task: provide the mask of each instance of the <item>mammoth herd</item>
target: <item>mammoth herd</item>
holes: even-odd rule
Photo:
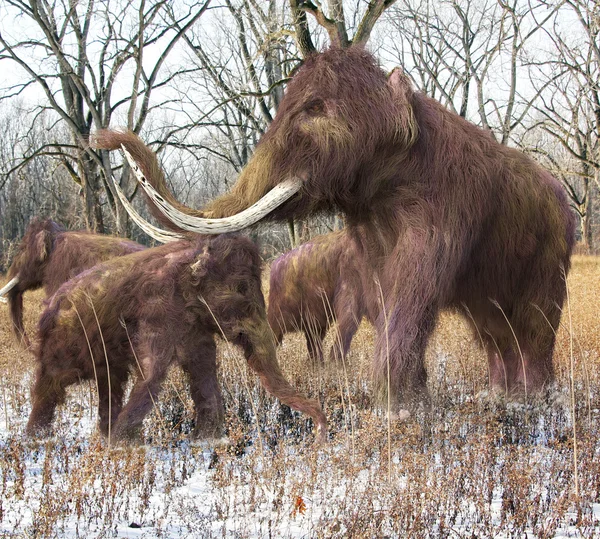
[[[357,46],[344,49],[334,47],[308,58],[289,83],[276,116],[232,189],[199,211],[182,205],[170,192],[155,155],[133,132],[100,130],[90,142],[98,150],[123,150],[146,194],[150,210],[164,229],[148,224],[122,199],[133,220],[165,245],[149,249],[125,240],[79,232],[67,232],[50,220],[32,222],[20,246],[0,295],[7,295],[15,334],[28,346],[23,324],[23,291],[44,285],[48,298],[38,327],[37,368],[27,432],[34,435],[48,428],[67,386],[85,378],[98,380],[100,431],[114,439],[133,438],[155,399],[169,366],[177,364],[188,372],[198,434],[218,434],[223,420],[223,401],[216,375],[216,335],[238,345],[265,388],[284,403],[312,417],[321,440],[326,434],[326,420],[319,403],[300,394],[286,381],[277,363],[275,346],[287,331],[303,330],[312,362],[323,362],[323,336],[336,320],[332,360],[342,361],[363,315],[374,325],[376,336],[372,373],[376,393],[397,409],[429,400],[424,353],[441,309],[452,308],[464,315],[487,354],[491,387],[510,396],[539,393],[554,381],[553,353],[575,234],[574,218],[560,183],[524,153],[496,142],[490,133],[479,128],[414,89],[400,68],[387,75],[368,52]],[[260,221],[279,220],[333,211],[345,214],[345,230],[317,238],[281,256],[271,266],[268,310],[261,291],[261,261],[254,243],[234,232]],[[138,374],[127,403],[123,403],[125,384],[133,371]]]

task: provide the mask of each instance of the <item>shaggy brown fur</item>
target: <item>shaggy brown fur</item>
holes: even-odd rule
[[[314,364],[323,364],[322,342],[330,326],[337,321],[336,332],[330,354],[331,361],[340,362],[346,357],[353,337],[366,311],[362,290],[362,276],[365,266],[353,240],[345,230],[317,237],[276,259],[271,266],[268,305],[268,319],[279,344],[286,332],[302,330],[305,335],[310,358]]]
[[[19,282],[7,295],[9,302],[11,320],[14,332],[19,340],[27,346],[31,346],[23,324],[23,292],[44,287],[47,296],[51,295],[65,282],[82,271],[111,258],[128,254],[145,249],[145,247],[135,242],[125,239],[90,233],[83,231],[66,231],[63,227],[52,220],[35,218],[29,225],[19,245],[18,250],[8,271],[8,280],[18,276]]]
[[[241,347],[251,368],[257,372],[264,387],[284,403],[311,416],[324,436],[326,421],[318,403],[304,398],[287,383],[279,368],[260,286],[260,259],[256,247],[247,239],[232,234],[214,237],[196,236],[189,241],[176,242],[106,262],[84,272],[63,285],[51,299],[40,321],[37,375],[33,390],[33,407],[27,426],[27,433],[36,434],[50,426],[56,406],[64,400],[66,387],[81,380],[96,379],[98,383],[100,430],[116,439],[133,437],[156,399],[169,367],[178,362],[190,376],[191,392],[197,414],[197,433],[212,434],[220,428],[223,415],[222,399],[216,376],[216,356],[215,335],[222,335],[230,342]],[[140,373],[126,405],[122,406],[125,385],[132,370]]]
[[[209,217],[229,216],[244,209],[290,175],[303,179],[304,188],[270,215],[274,218],[285,218],[332,208],[346,213],[349,232],[354,236],[365,259],[373,266],[375,280],[364,283],[365,296],[377,310],[374,374],[382,393],[391,390],[395,402],[427,398],[424,352],[442,307],[454,307],[465,313],[488,354],[491,386],[512,394],[541,390],[554,379],[552,356],[565,293],[565,280],[574,241],[574,218],[560,183],[524,153],[496,142],[492,136],[411,87],[409,79],[398,69],[388,77],[365,50],[355,47],[342,50],[334,48],[309,58],[290,82],[276,117],[231,192],[215,200],[202,212],[187,211]],[[155,185],[165,197],[172,199],[164,185]]]

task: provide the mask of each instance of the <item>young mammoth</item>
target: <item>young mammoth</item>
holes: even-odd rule
[[[9,283],[0,290],[0,296],[7,295],[13,329],[18,339],[29,348],[30,342],[23,325],[23,292],[44,287],[47,296],[52,295],[61,285],[80,272],[108,259],[140,251],[146,248],[135,242],[125,239],[80,231],[66,231],[63,227],[52,220],[35,218],[29,225],[19,245],[18,250],[8,271]]]
[[[312,416],[321,437],[325,435],[326,421],[319,404],[304,397],[290,386],[279,369],[260,285],[260,258],[253,242],[240,236],[223,235],[214,237],[197,236],[109,261],[89,269],[63,285],[50,300],[40,320],[36,379],[32,390],[33,405],[26,431],[33,436],[49,428],[57,405],[64,401],[66,387],[82,380],[96,379],[98,385],[100,432],[117,440],[134,437],[159,394],[160,387],[171,365],[179,363],[188,374],[197,416],[196,431],[201,434],[211,434],[220,429],[223,413],[223,403],[216,376],[216,353],[215,336],[220,335],[242,348],[249,365],[259,376],[264,387],[282,402]],[[123,407],[123,392],[131,372],[140,373],[127,403]]]
[[[268,318],[277,342],[281,343],[284,333],[301,330],[305,336],[310,358],[314,364],[323,364],[323,340],[330,326],[337,322],[333,345],[330,352],[331,361],[342,362],[347,355],[352,339],[360,324],[362,317],[367,314],[364,298],[362,280],[368,271],[366,263],[362,258],[353,239],[344,230],[317,237],[277,258],[271,265],[268,304]]]

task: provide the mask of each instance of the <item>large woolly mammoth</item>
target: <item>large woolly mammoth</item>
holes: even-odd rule
[[[560,183],[526,154],[496,142],[489,134],[413,88],[407,76],[398,68],[388,77],[368,52],[356,46],[346,49],[333,48],[309,57],[290,82],[275,118],[232,190],[197,212],[175,202],[160,177],[147,176],[142,185],[151,193],[150,181],[158,192],[152,201],[182,228],[194,229],[228,225],[230,216],[241,214],[246,225],[268,210],[268,218],[283,219],[324,210],[341,210],[362,255],[372,265],[374,278],[365,283],[365,295],[380,299],[375,325],[377,333],[373,372],[381,392],[392,391],[392,403],[427,398],[424,352],[442,307],[455,307],[466,315],[487,353],[492,387],[512,394],[540,391],[554,379],[552,356],[566,288],[564,284],[574,240],[574,219]],[[276,208],[262,208],[262,196],[280,192],[285,188]]]
[[[134,436],[156,399],[170,365],[180,364],[189,375],[192,395],[196,410],[196,430],[204,434],[218,430],[223,416],[222,399],[216,376],[216,353],[215,336],[219,335],[242,348],[249,365],[259,376],[264,387],[282,402],[311,416],[323,437],[326,430],[326,421],[319,404],[304,397],[290,386],[279,369],[260,285],[261,261],[256,247],[251,241],[238,235],[202,236],[194,235],[190,238],[108,261],[83,272],[63,285],[52,297],[40,320],[36,378],[32,393],[33,405],[27,427],[28,434],[37,434],[50,426],[56,406],[64,400],[66,387],[82,380],[96,380],[99,393],[100,432],[117,440]],[[123,407],[124,387],[132,371],[139,375],[127,402]]]
[[[346,357],[353,337],[357,330],[363,316],[367,314],[362,282],[368,265],[363,261],[355,243],[345,230],[317,237],[278,257],[271,265],[268,305],[268,319],[278,343],[282,341],[284,333],[301,330],[305,336],[310,357],[314,365],[323,362],[323,340],[331,325],[336,324],[334,339],[330,354],[331,361],[339,362]]]
[[[52,220],[35,218],[29,225],[20,243],[16,254],[8,271],[9,282],[0,291],[0,297],[7,295],[9,304],[12,325],[16,336],[27,346],[31,345],[25,332],[23,322],[23,292],[44,287],[47,296],[51,295],[65,282],[82,271],[111,258],[143,250],[143,246],[130,240],[82,231],[66,231],[63,227]]]

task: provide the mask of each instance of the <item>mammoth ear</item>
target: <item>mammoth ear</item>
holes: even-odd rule
[[[412,84],[410,80],[399,66],[392,70],[388,76],[388,83],[399,97],[403,96],[406,101],[409,94],[413,93]]]
[[[44,230],[36,234],[34,242],[35,246],[35,250],[37,257],[38,261],[42,262],[46,260],[52,249],[52,235],[48,231]]]
[[[388,77],[388,85],[391,91],[397,110],[395,115],[397,139],[402,142],[408,148],[412,146],[418,137],[418,126],[414,117],[412,102],[412,97],[414,93],[411,81],[402,70],[401,68],[395,68]]]

